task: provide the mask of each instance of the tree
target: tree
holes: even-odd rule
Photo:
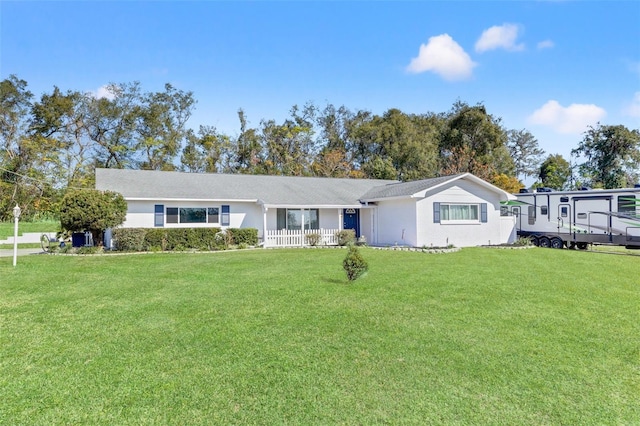
[[[524,188],[524,184],[515,177],[511,176],[507,176],[506,174],[498,174],[493,177],[491,181],[492,184],[508,192],[513,193],[517,193],[520,189]]]
[[[460,172],[469,172],[479,176],[486,173],[490,175],[504,173],[509,175],[513,173],[514,165],[507,147],[507,137],[506,132],[501,125],[501,120],[487,113],[485,107],[481,104],[472,107],[465,103],[458,101],[454,105],[451,111],[445,115],[446,124],[440,142],[440,156],[442,163],[442,169],[446,170],[451,167],[451,160],[457,163],[455,168]],[[469,160],[465,168],[460,161],[462,153]]]
[[[151,93],[143,95],[138,116],[137,132],[139,139],[137,147],[143,157],[140,165],[141,169],[158,170],[173,170],[175,167],[173,162],[180,148],[187,133],[186,124],[191,115],[195,102],[192,92],[185,92],[175,89],[172,85],[167,83],[164,92]]]
[[[56,170],[56,162],[60,146],[57,141],[44,138],[33,131],[32,105],[32,94],[27,89],[26,81],[18,79],[14,74],[0,83],[0,220],[6,220],[12,218],[12,209],[17,204],[21,205],[23,218],[28,219],[39,213],[50,213],[52,204],[44,200],[55,195],[52,186],[47,182],[51,170]]]
[[[125,219],[127,210],[127,204],[122,195],[112,191],[86,190],[70,190],[62,199],[60,210],[60,218],[62,229],[74,232],[83,231],[87,231],[91,232],[96,245],[102,245],[102,233],[105,229],[114,227],[123,223]]]
[[[521,177],[534,176],[539,170],[544,152],[539,146],[537,140],[531,133],[524,129],[520,130],[511,130],[507,132],[508,141],[507,146],[514,163],[516,177]]]
[[[135,82],[131,84],[111,84],[107,86],[108,97],[96,98],[92,96],[87,97],[86,121],[87,133],[95,151],[94,164],[106,168],[122,168],[131,167],[135,160],[136,140],[135,142],[137,120],[141,113],[140,104],[141,95],[139,82]]]
[[[569,186],[572,171],[570,164],[561,155],[557,154],[555,155],[549,155],[540,167],[539,176],[542,186],[552,188],[558,190],[566,190]]]
[[[600,186],[608,189],[625,187],[630,186],[640,178],[640,131],[636,129],[630,130],[621,125],[599,125],[590,126],[577,148],[573,150],[572,154],[586,157],[586,161],[579,166],[580,172],[590,185],[594,187]]]

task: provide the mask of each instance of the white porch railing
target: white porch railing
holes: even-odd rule
[[[320,240],[317,244],[318,246],[327,245],[337,245],[337,239],[335,234],[340,230],[337,229],[309,229],[305,230],[267,230],[264,243],[264,247],[290,247],[311,245],[307,240],[306,236],[310,234],[320,234]]]

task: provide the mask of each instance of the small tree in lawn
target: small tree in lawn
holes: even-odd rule
[[[63,229],[74,232],[85,231],[91,232],[96,245],[102,245],[102,233],[105,229],[114,227],[123,223],[125,219],[127,208],[126,202],[121,194],[110,191],[88,190],[71,190],[65,195],[61,203],[60,214],[61,225]]]
[[[343,261],[343,267],[345,270],[349,281],[354,281],[365,273],[368,269],[368,265],[366,261],[362,256],[358,248],[354,245],[349,245],[349,249],[347,255]]]

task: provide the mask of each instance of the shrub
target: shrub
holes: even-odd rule
[[[359,251],[358,247],[352,244],[351,244],[348,251],[347,255],[343,261],[343,267],[345,270],[349,281],[354,281],[365,273],[368,269],[368,265],[366,261],[362,256]]]
[[[529,246],[533,245],[531,238],[527,237],[520,237],[512,244],[515,246]]]
[[[258,243],[258,230],[254,228],[228,228],[227,230],[231,235],[231,244],[239,245],[244,244],[248,246],[256,246]]]
[[[142,251],[144,247],[144,241],[147,230],[140,228],[118,228],[113,230],[113,238],[115,241],[115,249],[121,251]]]
[[[338,245],[343,246],[350,244],[355,242],[355,231],[351,229],[345,229],[347,230],[342,230],[335,233],[336,237],[338,241]]]
[[[214,250],[219,249],[216,239],[216,235],[220,232],[220,228],[194,228],[194,232],[195,242],[196,246],[192,247],[201,250]]]
[[[167,250],[167,232],[165,229],[157,228],[146,230],[146,233],[144,237],[143,248],[144,250],[155,251],[162,251]]]
[[[229,248],[233,241],[232,233],[229,229],[225,229],[217,233],[215,237],[217,246],[218,246],[225,250]]]
[[[312,246],[316,246],[320,243],[322,239],[322,235],[318,233],[313,233],[305,235],[306,243]]]

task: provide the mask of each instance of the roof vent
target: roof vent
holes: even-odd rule
[[[519,191],[519,193],[528,193],[530,192],[529,189],[525,188],[521,188]]]
[[[636,183],[634,186],[634,188],[640,188],[640,183]]]
[[[590,188],[585,186],[583,186],[578,189],[581,191],[586,191],[590,190]]]
[[[536,187],[536,192],[552,192],[552,189],[548,187],[538,187],[537,189]]]

